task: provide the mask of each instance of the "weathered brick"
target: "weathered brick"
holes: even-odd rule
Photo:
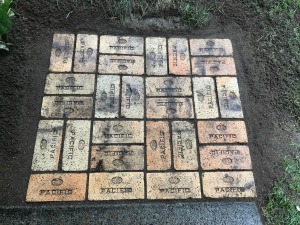
[[[91,171],[120,171],[127,170],[131,171],[142,170],[144,169],[144,146],[136,145],[127,146],[123,145],[99,145],[95,146],[92,146],[91,159]]]
[[[154,37],[147,37],[146,40],[146,74],[149,75],[167,75],[168,71],[167,66],[167,57],[166,42],[166,38]]]
[[[171,158],[170,139],[169,126],[168,122],[163,122],[161,121],[157,122],[147,121],[146,124],[146,136],[147,156],[147,169],[150,170],[166,170],[171,168]]]
[[[234,61],[235,60],[231,57],[192,57],[192,74],[197,75],[221,76],[224,75],[236,75],[236,69]]]
[[[91,173],[89,177],[89,185],[88,196],[89,200],[115,200],[138,199],[144,199],[144,172],[119,172],[117,173]]]
[[[174,166],[176,170],[197,170],[198,168],[197,149],[196,134],[194,126],[192,123],[185,121],[175,121],[173,122],[172,123],[172,130],[173,150]]]
[[[143,55],[144,51],[144,38],[142,37],[126,36],[118,36],[104,35],[100,37],[100,53],[105,54],[120,54],[139,55]]]
[[[219,102],[221,115],[222,118],[243,118],[243,113],[242,106],[240,98],[238,83],[236,78],[232,77],[218,77],[217,80],[217,85]]]
[[[217,56],[226,56],[233,55],[233,50],[231,42],[229,39],[191,39],[190,42],[191,51],[191,55],[206,56],[212,55]]]
[[[182,199],[201,198],[200,181],[198,172],[177,172],[173,173],[147,173],[147,199]]]
[[[146,92],[147,96],[192,96],[191,78],[187,77],[147,77],[146,80]]]
[[[70,174],[66,173],[63,174],[59,173],[53,174],[34,174],[30,176],[27,192],[26,199],[27,202],[39,202],[62,201],[84,201],[85,199],[86,188],[87,174],[83,173],[74,173]]]
[[[170,74],[181,75],[189,75],[191,74],[190,63],[189,51],[188,42],[186,38],[170,38],[168,41],[168,45],[169,65],[169,72]]]
[[[96,72],[96,64],[98,48],[98,36],[96,35],[82,34],[78,34],[77,37],[75,53],[74,62],[74,72]]]
[[[217,100],[216,101],[215,84],[213,78],[209,77],[194,77],[193,80],[193,91],[194,93],[195,111],[197,119],[203,119],[218,118],[219,116]]]
[[[245,124],[243,121],[198,121],[198,130],[199,142],[202,143],[247,143],[248,141],[246,129]]]
[[[73,34],[61,34],[55,33],[53,38],[53,42],[51,52],[50,65],[49,70],[52,72],[71,72],[72,66],[72,62],[74,46],[75,35]]]
[[[203,191],[205,196],[211,198],[225,198],[230,197],[235,198],[256,197],[256,191],[254,178],[252,172],[204,172],[202,176],[203,187]]]
[[[222,146],[200,146],[200,156],[201,166],[203,170],[250,170],[252,169],[250,153],[248,147],[244,145],[226,145]]]

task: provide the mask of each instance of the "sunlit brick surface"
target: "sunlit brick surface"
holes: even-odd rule
[[[182,37],[148,37],[83,34],[54,34],[49,71],[47,75],[41,109],[41,116],[33,151],[32,170],[26,197],[26,202],[79,201],[99,201],[122,200],[142,201],[166,199],[238,198],[255,197],[256,193],[250,154],[252,150],[247,146],[248,138],[242,104],[243,94],[238,87],[239,75],[236,70],[232,44],[229,39],[206,39]]]

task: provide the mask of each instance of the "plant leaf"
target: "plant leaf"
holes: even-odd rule
[[[10,16],[8,15],[6,11],[0,8],[0,35],[2,35],[10,32],[12,28],[12,20]]]
[[[3,0],[2,2],[4,3],[0,4],[0,9],[3,9],[7,14],[10,8],[10,4],[12,3],[12,0]]]

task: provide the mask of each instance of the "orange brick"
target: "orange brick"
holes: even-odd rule
[[[169,126],[168,122],[152,122],[148,121],[147,123],[146,121],[146,130],[147,130],[146,134],[147,158],[147,169],[150,170],[165,170],[170,169],[171,165],[171,158],[170,141]]]
[[[243,118],[243,112],[240,97],[239,89],[238,85],[237,78],[233,77],[217,77],[217,85],[219,101],[221,116],[223,118]]]
[[[193,103],[192,98],[148,98],[147,101],[147,107],[146,105],[147,113],[147,118],[194,118],[194,116]]]
[[[207,56],[211,55],[218,56],[224,56],[233,55],[233,51],[231,41],[228,39],[191,39],[190,42],[191,51],[191,55]]]
[[[75,52],[74,63],[74,72],[96,72],[96,65],[98,46],[98,36],[96,35],[82,34],[78,34],[77,37]]]
[[[174,166],[176,170],[198,170],[197,148],[196,135],[195,131],[194,126],[192,123],[185,121],[176,121],[172,122],[172,132],[173,148]]]
[[[55,33],[53,39],[52,49],[51,51],[50,66],[49,70],[52,72],[71,72],[72,66],[72,62],[74,45],[75,35],[73,34],[61,34]]]
[[[192,57],[192,74],[195,75],[207,75],[211,76],[232,75],[236,75],[236,69],[234,61],[235,60],[231,57]]]
[[[147,173],[147,199],[182,199],[201,198],[200,184],[200,180],[198,172],[177,172],[173,173]]]
[[[228,198],[226,197],[235,198],[256,197],[256,191],[254,178],[252,172],[204,172],[202,176],[203,187],[203,191],[205,196],[211,198]]]
[[[26,199],[27,202],[40,202],[61,201],[81,201],[85,200],[87,174],[83,173],[76,173],[68,174],[64,173],[64,174],[57,173],[55,174],[37,174],[31,175],[29,182]]]
[[[222,146],[200,146],[200,156],[201,166],[203,170],[250,170],[252,169],[250,153],[248,147],[243,145],[226,145]]]
[[[110,55],[100,55],[99,58],[99,63],[98,72],[102,74],[123,74],[140,75],[144,74],[144,57],[142,56],[130,56],[122,55],[124,56]]]
[[[199,142],[202,143],[247,143],[248,140],[247,135],[245,124],[243,121],[198,121],[198,130]]]
[[[144,172],[119,172],[117,173],[91,173],[89,177],[89,185],[88,196],[89,200],[114,200],[137,199],[144,199]]]
[[[129,146],[121,145],[109,145],[111,146],[103,145],[98,146],[92,146],[91,157],[91,171],[117,171],[130,170],[128,171],[143,170],[144,168],[144,146],[134,145]]]
[[[170,74],[181,75],[189,75],[191,74],[190,65],[190,61],[188,43],[187,39],[183,38],[170,38],[168,41],[168,45],[169,65],[169,72]]]

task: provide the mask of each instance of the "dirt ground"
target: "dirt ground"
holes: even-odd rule
[[[30,173],[31,163],[42,100],[45,79],[48,71],[53,32],[87,33],[121,35],[160,36],[177,36],[206,38],[210,37],[219,38],[228,38],[232,40],[234,48],[234,56],[236,61],[238,73],[238,79],[249,137],[249,143],[258,195],[257,202],[261,206],[273,182],[279,175],[276,171],[276,165],[289,150],[288,145],[290,138],[281,125],[285,114],[279,110],[275,103],[279,82],[270,74],[265,74],[265,69],[268,65],[266,61],[257,60],[260,52],[256,45],[256,41],[260,35],[261,23],[260,18],[253,17],[253,13],[243,4],[233,0],[226,1],[222,8],[222,13],[214,16],[208,25],[200,29],[187,29],[183,30],[173,29],[160,31],[158,27],[149,27],[145,30],[135,30],[122,27],[115,23],[104,18],[100,9],[87,10],[79,7],[67,20],[66,16],[70,10],[70,3],[65,3],[61,1],[58,8],[55,1],[19,1],[15,10],[18,14],[14,21],[14,27],[9,37],[13,45],[10,52],[0,52],[0,116],[1,120],[0,129],[0,205],[25,205],[25,196]]]

